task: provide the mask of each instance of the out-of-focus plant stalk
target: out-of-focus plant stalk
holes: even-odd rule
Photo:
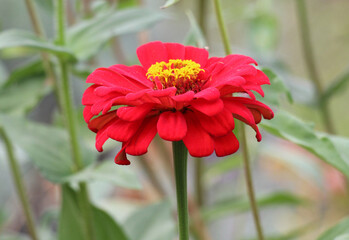
[[[238,124],[240,137],[240,144],[242,148],[242,152],[244,164],[244,169],[246,181],[248,195],[251,208],[255,225],[259,240],[264,240],[264,237],[258,209],[258,205],[257,205],[254,192],[253,181],[251,172],[249,155],[248,150],[245,131],[245,127],[243,123],[239,122]],[[231,54],[230,42],[224,22],[220,2],[219,0],[213,0],[216,15],[223,43],[225,51],[227,55]]]
[[[30,19],[33,26],[34,30],[38,37],[45,39],[45,34],[41,24],[40,23],[38,15],[33,2],[31,1],[33,0],[25,0]],[[50,62],[50,57],[47,53],[43,52],[41,52],[41,56],[43,61],[43,65],[49,81],[48,83],[53,85],[56,80],[53,68]]]
[[[83,168],[83,164],[77,133],[76,120],[74,116],[73,103],[69,86],[68,67],[67,63],[63,59],[59,59],[59,64],[61,72],[61,79],[60,84],[58,88],[60,93],[58,97],[62,98],[60,102],[62,103],[63,112],[70,137],[70,143],[72,151],[72,157],[75,164],[75,171],[79,171]],[[89,198],[88,190],[87,186],[85,182],[81,182],[79,185],[80,190],[79,201],[80,209],[83,216],[84,224],[85,235],[85,239],[90,240],[95,240],[94,231],[92,215],[92,211]],[[65,7],[64,0],[56,0],[56,4],[57,38],[57,44],[63,46],[65,45]]]
[[[183,142],[181,141],[173,142],[173,158],[174,162],[175,180],[176,184],[177,206],[178,217],[179,235],[179,240],[189,240],[189,232],[188,209],[187,186],[187,156],[188,152]]]
[[[21,176],[21,175],[17,161],[15,157],[12,144],[10,140],[5,132],[5,130],[0,125],[0,136],[4,142],[12,174],[16,189],[18,195],[23,209],[27,224],[28,230],[30,235],[33,240],[39,240],[38,235],[36,231],[35,224],[34,220],[25,189]]]
[[[306,4],[304,0],[296,0],[299,26],[301,31],[301,37],[304,57],[310,77],[315,87],[316,91],[317,104],[318,104],[320,109],[323,121],[327,132],[333,134],[335,133],[335,131],[331,116],[328,107],[328,101],[322,101],[321,98],[324,92],[323,89],[318,72],[315,61],[310,36],[310,31],[308,19],[307,14]]]

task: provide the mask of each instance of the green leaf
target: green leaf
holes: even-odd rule
[[[74,174],[74,164],[71,158],[71,148],[69,144],[69,138],[66,131],[43,124],[35,123],[22,118],[12,117],[2,114],[0,114],[0,125],[4,127],[6,132],[13,143],[14,144],[24,150],[44,177],[53,182],[60,183],[67,181],[67,178]],[[87,166],[96,159],[94,152],[84,150],[82,152],[84,165]]]
[[[52,90],[52,87],[48,86],[45,87],[42,79],[26,79],[30,80],[17,85],[12,85],[9,87],[0,89],[0,112],[25,114],[34,107],[35,107],[42,98],[44,96]]]
[[[325,102],[333,96],[341,92],[342,91],[346,90],[347,86],[349,83],[349,68],[347,71],[335,80],[333,82],[330,86],[326,89],[321,98],[322,101]]]
[[[161,9],[164,9],[169,7],[179,2],[181,0],[167,0],[163,6],[161,6]]]
[[[249,200],[245,198],[238,197],[234,197],[218,203],[212,206],[207,207],[203,209],[202,216],[205,221],[210,221],[229,215],[233,213],[240,213],[245,212],[250,210]],[[273,207],[286,205],[289,206],[296,206],[300,204],[305,203],[305,201],[294,195],[290,193],[286,192],[278,192],[274,193],[261,197],[257,198],[257,203],[260,208],[268,207],[273,206]]]
[[[349,161],[346,161],[338,152],[336,148],[332,142],[328,137],[314,131],[313,127],[312,127],[294,116],[286,112],[282,111],[278,111],[276,114],[274,119],[268,121],[264,121],[260,124],[263,128],[272,134],[290,141],[306,149],[314,154],[329,164],[336,168],[349,178]]]
[[[142,8],[132,8],[130,9],[120,10],[116,12],[112,12],[98,16],[92,19],[84,21],[74,26],[68,30],[67,42],[67,46],[76,54],[79,59],[84,60],[89,58],[98,52],[105,43],[114,36],[133,33],[152,27],[157,22],[163,19],[164,15],[158,11]]]
[[[335,238],[334,240],[349,240],[349,234],[345,234],[341,235]]]
[[[261,70],[267,75],[270,81],[270,85],[265,85],[263,86],[263,90],[265,94],[265,97],[257,96],[256,96],[259,101],[261,101],[266,104],[278,106],[279,104],[279,100],[280,96],[285,95],[289,103],[293,103],[293,99],[291,93],[282,80],[270,69],[266,68],[262,68]]]
[[[127,167],[121,166],[116,165],[113,160],[110,159],[100,164],[97,164],[82,171],[74,175],[67,181],[72,182],[79,182],[84,181],[82,182],[97,181],[107,181],[119,186],[131,189],[141,189],[141,184],[139,179],[135,172],[131,168]]]
[[[210,179],[220,176],[235,169],[239,168],[242,166],[242,162],[241,155],[235,154],[220,160],[218,160],[206,167],[206,169],[204,173],[205,174],[205,178]]]
[[[173,219],[172,214],[171,205],[167,202],[163,202],[148,206],[137,211],[126,220],[125,225],[125,229],[129,236],[131,240],[161,240],[174,239],[176,235],[176,226]]]
[[[322,234],[317,240],[328,240],[332,239],[337,240],[341,240],[348,239],[343,237],[344,233],[348,238],[349,230],[349,218],[346,218],[342,220],[334,226],[329,229]],[[345,239],[337,239],[337,237],[342,237]]]
[[[198,24],[192,11],[187,11],[186,13],[190,23],[190,28],[189,32],[186,37],[184,41],[185,46],[186,45],[190,45],[195,46],[202,48],[206,46],[207,46],[207,44],[203,33]]]
[[[0,50],[11,48],[19,47],[23,47],[36,50],[45,51],[56,55],[62,58],[73,60],[75,56],[68,50],[60,46],[57,46],[49,42],[43,40],[39,38],[35,35],[33,33],[21,30],[8,30],[0,33]]]
[[[63,196],[61,213],[59,223],[58,240],[85,240],[83,229],[83,217],[80,212],[79,207],[78,201],[79,193],[75,191],[66,185],[62,187]],[[95,240],[130,240],[125,234],[123,230],[107,213],[100,209],[94,206],[90,206],[92,207],[93,222],[95,233]]]

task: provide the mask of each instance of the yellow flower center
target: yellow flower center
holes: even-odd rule
[[[154,89],[162,89],[170,87],[177,87],[177,94],[181,94],[187,91],[191,90],[195,92],[199,92],[202,81],[199,77],[199,73],[204,71],[199,64],[191,60],[170,59],[169,62],[158,62],[150,66],[147,72],[146,77],[154,83]]]

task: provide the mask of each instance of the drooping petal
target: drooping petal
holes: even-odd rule
[[[130,165],[130,161],[127,158],[125,150],[126,146],[124,143],[122,146],[122,148],[115,157],[114,160],[115,163],[119,165]]]
[[[190,46],[186,46],[188,47],[185,47],[185,59],[194,61],[195,62],[200,64],[203,69],[206,65],[208,58],[209,54],[207,50],[202,48],[198,48]]]
[[[154,116],[156,117],[150,117],[144,120],[144,121],[134,136],[127,144],[126,149],[126,153],[132,155],[141,155],[146,153],[149,145],[155,136],[157,132],[157,126],[158,116]]]
[[[178,141],[182,140],[185,136],[187,132],[187,126],[186,121],[182,113],[178,111],[174,112],[170,111],[166,111],[168,112],[161,113],[159,119],[157,123],[157,130],[160,137],[166,140],[171,141]]]
[[[157,62],[165,61],[166,63],[168,60],[168,55],[166,46],[161,42],[159,41],[154,41],[156,42],[151,42],[143,45],[138,48],[137,51],[137,55],[140,62],[145,69],[146,71],[153,64]]]
[[[239,148],[239,144],[238,140],[233,132],[231,132],[226,135],[219,137],[214,138],[215,150],[217,156],[220,157],[226,156],[235,153]]]
[[[228,110],[224,109],[222,112],[214,116],[210,117],[203,114],[198,113],[198,117],[197,118],[199,121],[201,125],[205,130],[207,132],[211,135],[214,136],[221,136],[226,135],[226,134],[234,129],[234,120],[233,116]]]
[[[202,128],[195,116],[193,112],[187,112],[185,115],[186,120],[187,124],[187,133],[183,141],[189,152],[191,156],[196,157],[203,157],[208,156],[212,154],[214,150],[214,142],[211,136]]]
[[[130,140],[135,134],[140,127],[142,123],[142,120],[130,122],[122,120],[123,119],[119,119],[112,124],[111,124],[109,128],[108,129],[108,136],[113,139],[122,142],[126,142]]]
[[[96,139],[95,146],[98,151],[101,152],[103,151],[103,147],[104,143],[108,140],[109,136],[107,134],[107,130],[112,123],[110,122],[104,126],[98,131],[96,135]]]
[[[83,110],[83,116],[86,123],[87,123],[91,120],[90,119],[95,115],[91,113],[91,106],[85,106]]]
[[[193,108],[209,116],[213,116],[217,114],[223,110],[223,103],[221,99],[218,99],[214,101],[208,101],[204,99],[196,99],[191,102],[191,108]]]
[[[122,107],[117,110],[117,114],[120,119],[131,122],[139,120],[145,117],[151,110],[154,105],[152,104],[150,104],[146,103],[148,104],[143,104],[138,106],[132,107]]]
[[[262,112],[261,113],[265,119],[272,119],[274,116],[274,114],[271,108],[261,102],[246,98],[240,97],[235,97],[231,99],[236,102],[238,102],[243,104],[247,107],[251,109],[254,109],[260,112]]]

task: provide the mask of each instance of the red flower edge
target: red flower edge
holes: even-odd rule
[[[262,117],[269,120],[274,116],[273,111],[266,105],[256,100],[252,90],[264,96],[261,85],[270,84],[267,76],[261,71],[255,68],[256,62],[248,56],[233,54],[222,58],[218,57],[208,57],[208,50],[174,43],[164,43],[156,41],[141,46],[136,50],[141,65],[127,66],[118,64],[105,68],[98,68],[88,76],[87,83],[93,83],[83,94],[82,103],[85,107],[83,114],[90,130],[96,133],[96,147],[98,151],[103,151],[102,147],[106,140],[110,138],[122,143],[122,148],[115,158],[117,164],[126,165],[130,164],[125,154],[140,155],[145,154],[150,143],[157,133],[163,140],[174,141],[183,141],[191,155],[195,157],[202,157],[211,155],[214,151],[218,157],[229,155],[237,151],[239,147],[239,142],[232,131],[235,127],[234,118],[244,122],[252,127],[256,132],[256,137],[259,142],[262,138],[257,126]]]

